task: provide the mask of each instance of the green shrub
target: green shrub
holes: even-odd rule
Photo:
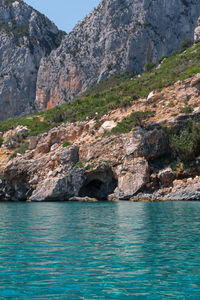
[[[174,107],[176,105],[172,102],[169,102],[168,105],[168,107]]]
[[[195,122],[190,120],[186,128],[181,131],[181,132],[173,134],[171,134],[170,139],[170,144],[172,149],[180,159],[184,161],[188,161],[194,159],[195,156],[199,155],[200,151],[200,122]]]
[[[9,160],[13,159],[13,158],[17,157],[17,154],[23,154],[27,151],[25,150],[28,150],[29,142],[26,142],[23,144],[10,155]]]
[[[181,54],[172,57],[166,58],[165,62],[161,65],[159,69],[154,69],[150,72],[143,73],[139,76],[128,78],[125,76],[113,76],[95,85],[73,101],[43,112],[40,112],[27,117],[14,118],[6,121],[0,122],[0,132],[4,132],[19,125],[27,126],[29,128],[31,136],[46,132],[55,126],[62,122],[68,122],[81,121],[94,118],[97,120],[107,113],[113,108],[122,107],[129,102],[130,104],[133,100],[145,97],[153,90],[159,90],[166,86],[168,86],[179,80],[183,80],[192,76],[195,74],[200,73],[200,44],[197,44]]]
[[[84,168],[84,166],[82,162],[80,161],[79,161],[75,164],[75,168]]]
[[[173,50],[171,54],[172,56],[176,56],[181,53],[181,51],[177,49],[178,50]]]
[[[145,71],[149,72],[149,71],[153,70],[156,66],[156,64],[154,62],[150,62],[146,64],[145,67]]]
[[[182,52],[184,51],[192,45],[192,43],[191,39],[187,38],[185,39],[181,42],[180,49]]]
[[[164,59],[168,58],[168,56],[162,56],[159,60],[159,64],[161,64]]]
[[[0,147],[1,147],[3,143],[3,138],[1,134],[0,136]]]
[[[139,111],[135,112],[131,112],[133,113],[129,116],[125,118],[115,127],[110,132],[116,135],[130,132],[134,127],[138,126],[142,126],[142,123],[143,121],[148,119],[149,117],[154,115],[154,112],[150,111]]]
[[[191,105],[187,105],[189,106],[182,107],[180,111],[182,112],[180,113],[184,113],[187,114],[192,113],[194,109],[193,108]]]
[[[68,141],[65,141],[62,146],[63,147],[68,147],[72,145],[73,144]]]

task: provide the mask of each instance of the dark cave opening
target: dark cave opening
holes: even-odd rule
[[[86,197],[95,198],[101,200],[106,200],[108,195],[112,194],[117,186],[118,184],[117,180],[112,176],[111,177],[102,179],[103,178],[91,178],[86,180],[84,184],[80,190],[79,195],[81,197]]]

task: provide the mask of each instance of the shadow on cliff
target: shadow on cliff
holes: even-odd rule
[[[81,188],[79,192],[79,196],[81,197],[85,197],[87,196],[93,198],[100,199],[98,200],[103,200],[107,199],[107,196],[113,193],[117,186],[118,186],[118,182],[111,168],[107,166],[107,168],[100,169],[89,172],[86,175],[86,179]]]

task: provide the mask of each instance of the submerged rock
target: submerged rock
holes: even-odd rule
[[[95,198],[85,197],[74,197],[76,196],[69,198],[69,201],[74,201],[77,202],[75,201],[82,202],[97,202],[99,201]]]

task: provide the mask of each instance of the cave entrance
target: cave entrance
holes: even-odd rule
[[[81,197],[86,197],[95,198],[101,200],[106,200],[108,195],[112,194],[117,186],[118,184],[117,180],[115,179],[114,174],[110,171],[108,172],[97,174],[90,174],[88,177],[80,190],[79,195]]]

